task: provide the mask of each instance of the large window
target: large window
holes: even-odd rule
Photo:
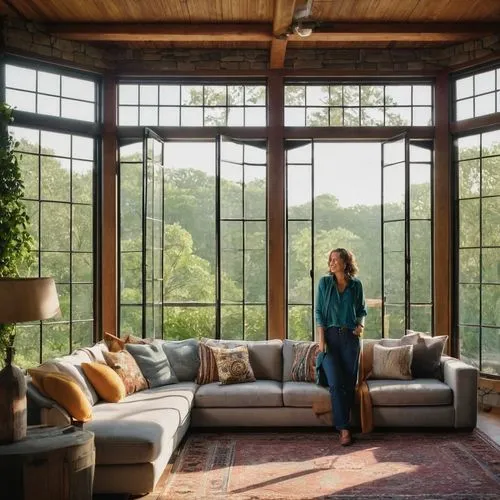
[[[400,337],[409,328],[432,333],[432,259],[431,152],[429,145],[409,144],[409,155],[405,154],[405,139],[392,144],[389,151],[378,142],[354,142],[288,141],[287,146],[287,177],[288,337],[294,339],[312,339],[314,334],[314,296],[319,278],[328,272],[327,257],[330,249],[340,247],[350,248],[357,257],[369,311],[365,332],[367,338]]]
[[[458,251],[457,274],[458,307],[457,316],[461,358],[479,368],[483,373],[500,376],[500,182],[500,129],[493,131],[460,137],[455,142],[455,169],[457,180],[457,245]]]
[[[35,240],[34,256],[35,264],[29,269],[21,270],[21,276],[52,276],[55,280],[61,308],[61,316],[47,321],[17,325],[16,346],[16,360],[22,366],[32,366],[52,357],[67,354],[77,347],[90,345],[94,339],[94,292],[95,238],[94,215],[96,208],[96,140],[92,135],[80,132],[87,126],[89,130],[95,124],[81,125],[81,122],[95,121],[97,114],[96,107],[97,81],[79,73],[61,72],[56,68],[47,66],[37,70],[15,63],[6,65],[6,97],[8,104],[28,113],[14,114],[14,125],[8,129],[16,141],[15,151],[18,159],[25,188],[24,200],[31,222],[29,229]],[[40,127],[36,114],[49,114],[57,117],[50,130]],[[79,132],[72,131],[77,125]]]
[[[266,239],[266,142],[245,143],[220,138],[206,141],[168,141],[164,143],[162,167],[164,179],[163,196],[163,262],[148,262],[147,251],[157,245],[144,245],[144,235],[159,217],[150,217],[143,211],[148,208],[147,185],[152,185],[150,176],[146,176],[150,159],[144,161],[144,149],[141,142],[120,148],[120,240],[121,252],[120,278],[121,290],[120,327],[122,335],[128,332],[173,339],[219,336],[228,339],[265,339],[267,326]],[[153,326],[143,319],[149,299],[142,286],[153,268],[161,269],[163,274],[152,281],[163,284],[163,323],[159,331],[157,322]],[[161,295],[153,289],[154,297]],[[157,199],[156,208],[162,204]]]

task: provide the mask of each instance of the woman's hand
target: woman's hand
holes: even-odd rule
[[[364,327],[362,325],[358,324],[354,330],[353,333],[355,336],[360,337],[362,336]]]
[[[320,352],[325,352],[325,344],[323,340],[321,338],[319,341],[319,348]]]

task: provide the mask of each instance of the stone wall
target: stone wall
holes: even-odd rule
[[[242,72],[264,74],[269,66],[269,49],[227,49],[131,48],[123,48],[111,45],[106,47],[60,39],[47,33],[41,25],[10,17],[5,19],[3,34],[4,47],[9,51],[33,55],[96,70],[118,70],[123,73],[131,71],[135,73],[185,73]],[[494,35],[485,38],[443,48],[423,49],[287,49],[285,71],[327,70],[344,72],[372,72],[376,74],[389,74],[401,72],[417,74],[465,64],[493,56],[500,56],[500,35]]]

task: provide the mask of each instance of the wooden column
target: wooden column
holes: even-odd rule
[[[268,217],[268,339],[284,339],[286,331],[286,319],[285,238],[285,177],[283,124],[284,120],[284,95],[283,76],[278,73],[271,73],[268,82],[268,95],[269,109],[268,164],[268,182],[267,195]]]
[[[453,291],[452,276],[453,249],[452,228],[452,208],[453,201],[451,185],[451,168],[449,122],[449,88],[448,73],[444,71],[438,75],[436,82],[436,111],[434,184],[434,324],[434,335],[450,335],[450,345],[454,346],[452,324],[452,295]]]
[[[117,172],[116,105],[116,78],[112,75],[106,75],[104,79],[104,123],[102,157],[102,192],[101,267],[100,271],[101,277],[101,310],[102,326],[97,337],[101,337],[104,331],[117,335],[117,239],[118,233],[117,212]]]

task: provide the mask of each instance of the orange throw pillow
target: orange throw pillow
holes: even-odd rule
[[[108,402],[116,403],[122,400],[126,395],[126,390],[123,381],[117,373],[110,366],[97,362],[92,362],[90,363],[82,363],[81,367],[86,376],[95,389],[101,399]]]
[[[124,383],[127,395],[140,391],[144,389],[148,388],[148,384],[139,367],[130,353],[125,350],[117,352],[104,352],[103,354],[108,365],[117,373]]]
[[[33,383],[43,394],[57,402],[60,406],[64,408],[73,419],[80,422],[86,422],[92,419],[92,407],[89,401],[76,381],[71,376],[56,372],[49,372],[42,370],[30,369],[28,371],[32,378]]]

